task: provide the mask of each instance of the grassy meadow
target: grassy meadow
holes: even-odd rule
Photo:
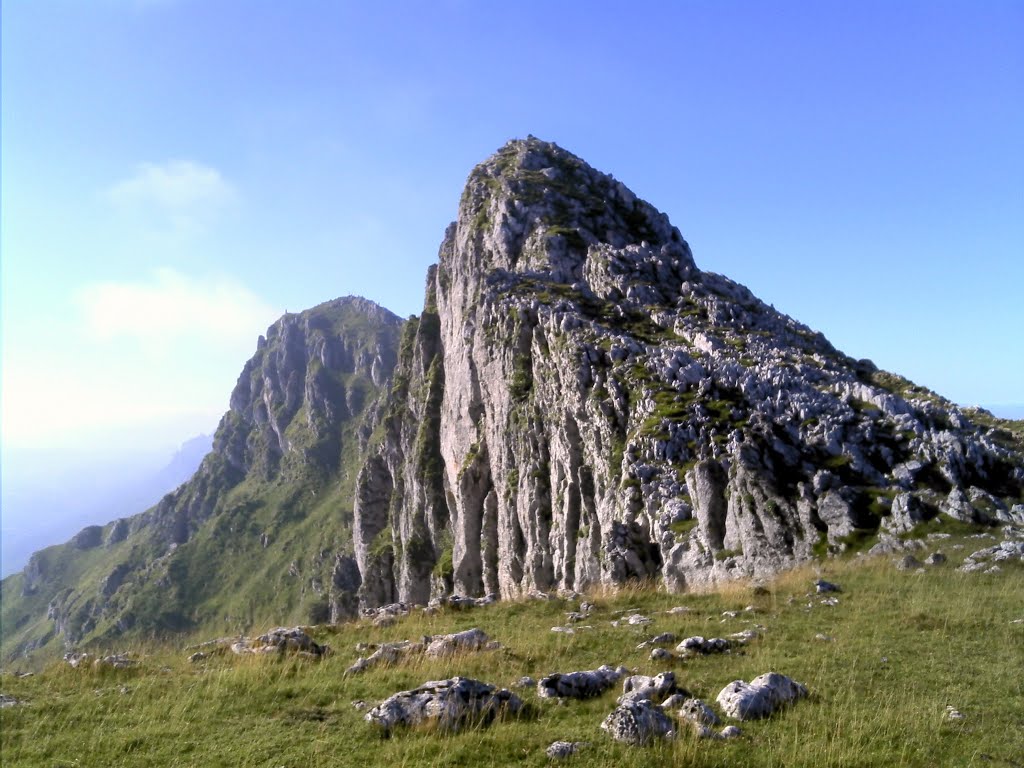
[[[105,649],[134,652],[141,664],[130,670],[73,669],[59,662],[22,678],[17,663],[4,670],[0,691],[25,703],[0,709],[0,761],[5,766],[264,766],[268,767],[550,765],[544,749],[555,740],[588,741],[591,745],[565,762],[573,766],[1014,766],[1024,765],[1024,623],[1012,623],[1024,617],[1024,566],[1006,563],[999,574],[963,574],[954,569],[965,554],[994,542],[973,539],[942,541],[951,562],[916,573],[895,570],[892,557],[833,560],[783,574],[756,594],[750,583],[733,583],[707,594],[669,594],[641,586],[586,596],[598,606],[574,635],[551,632],[579,602],[526,600],[461,611],[446,609],[429,616],[417,610],[386,628],[363,622],[310,628],[317,641],[331,644],[334,654],[320,661],[286,657],[216,656],[196,664],[188,663],[186,645]],[[383,739],[352,702],[375,704],[394,692],[458,674],[510,688],[520,677],[595,668],[602,664],[623,665],[647,675],[673,668],[679,683],[721,713],[713,699],[729,681],[780,671],[807,685],[811,696],[765,720],[741,723],[742,737],[729,741],[697,740],[684,725],[675,740],[641,748],[614,743],[599,727],[621,691],[620,685],[594,700],[561,702],[537,698],[534,690],[516,691],[530,704],[526,715],[448,734],[427,728],[399,731]],[[504,647],[437,661],[419,657],[346,678],[343,672],[359,655],[354,644],[412,639],[479,626]],[[657,634],[724,636],[758,624],[764,628],[761,638],[734,652],[669,663],[651,662],[637,644]],[[839,605],[824,605],[811,587],[818,576],[840,584]],[[611,622],[634,611],[654,619],[646,626],[612,626]],[[956,707],[965,718],[949,720],[946,706]],[[667,609],[683,605],[688,613],[666,614]]]

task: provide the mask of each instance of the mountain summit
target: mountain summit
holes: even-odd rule
[[[332,622],[390,602],[423,603],[454,594],[508,597],[652,578],[673,590],[738,577],[762,577],[812,557],[867,544],[892,548],[937,516],[973,524],[1024,523],[1024,441],[1020,424],[962,409],[907,380],[841,354],[820,334],[766,305],[740,284],[698,268],[684,239],[667,218],[620,183],[555,145],[531,138],[511,142],[472,171],[435,265],[428,270],[423,313],[405,322],[363,298],[341,299],[275,322],[243,371],[208,457],[193,479],[142,515],[83,531],[68,544],[37,553],[24,571],[2,582],[4,655],[107,641],[126,634],[193,630],[244,631],[263,621]]]
[[[401,358],[384,437],[373,450],[357,484],[354,535],[366,606],[398,600],[420,602],[442,593],[520,595],[535,590],[576,589],[633,578],[658,578],[674,589],[736,576],[763,576],[823,551],[840,551],[863,537],[900,532],[941,512],[962,521],[1023,519],[1020,438],[988,429],[936,395],[838,352],[823,336],[768,307],[737,282],[697,269],[686,242],[668,219],[621,184],[555,145],[532,138],[511,142],[471,172],[455,223],[446,232],[437,267],[429,273],[425,310]]]

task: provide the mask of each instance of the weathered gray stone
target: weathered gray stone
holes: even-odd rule
[[[290,628],[278,627],[252,640],[245,638],[240,638],[229,647],[231,651],[239,655],[251,654],[294,653],[304,654],[318,658],[331,652],[329,646],[317,644],[301,627],[294,627]]]
[[[575,754],[585,747],[589,746],[588,742],[555,741],[546,750],[546,755],[551,759],[561,759],[569,757]]]
[[[637,650],[641,650],[645,648],[653,646],[666,645],[673,643],[677,641],[677,637],[674,633],[668,632],[664,632],[649,639],[641,643],[637,646]]]
[[[669,710],[682,707],[688,699],[688,694],[682,693],[674,693],[662,701],[660,705],[666,710]]]
[[[485,724],[502,714],[516,715],[523,707],[523,701],[506,689],[498,689],[492,685],[462,677],[455,677],[447,680],[427,682],[417,688],[397,693],[371,709],[365,716],[366,721],[388,732],[399,726],[413,726],[429,722],[444,730],[457,730],[468,724]]]
[[[716,698],[717,702],[728,717],[741,720],[757,719],[769,716],[778,708],[808,695],[806,687],[779,673],[766,673],[747,683],[741,680],[734,681],[721,690]]]
[[[488,646],[490,640],[484,632],[476,627],[465,631],[430,638],[425,651],[426,655],[435,658],[449,656],[459,652],[479,650]]]
[[[551,674],[541,679],[537,685],[538,696],[544,698],[575,698],[582,699],[598,696],[617,683],[622,676],[622,668],[616,669],[606,665],[593,670]]]
[[[416,643],[409,641],[382,644],[369,657],[360,657],[346,670],[345,675],[352,675],[361,673],[374,666],[395,664],[405,656],[423,653],[426,647],[422,642]]]
[[[97,669],[107,668],[114,669],[127,669],[132,668],[138,665],[138,661],[128,656],[127,654],[122,653],[120,654],[113,654],[98,658],[93,661],[93,667]]]
[[[705,655],[727,652],[730,648],[731,644],[729,640],[720,637],[707,639],[701,636],[693,636],[683,640],[677,647],[676,651],[688,656]]]
[[[919,523],[926,519],[926,512],[925,508],[914,494],[905,492],[896,495],[891,503],[889,515],[883,518],[882,527],[891,534],[896,535],[909,532]]]
[[[914,570],[922,567],[922,563],[915,557],[913,555],[907,554],[895,562],[896,568],[901,571]]]
[[[672,738],[675,734],[674,724],[659,706],[646,699],[628,701],[620,704],[606,717],[601,726],[614,740],[633,745],[642,745],[647,744],[659,738]]]
[[[957,486],[951,489],[947,497],[939,506],[940,512],[958,521],[971,523],[978,522],[982,519],[979,514],[971,504],[969,498],[961,487]]]
[[[675,675],[672,671],[666,671],[654,676],[638,675],[633,675],[626,678],[623,683],[623,693],[617,701],[621,704],[629,701],[650,700],[661,700],[668,696],[678,693],[689,694],[677,686]]]
[[[714,712],[706,703],[699,699],[690,698],[684,701],[681,705],[678,714],[680,719],[707,726],[714,726],[719,724],[719,718]]]

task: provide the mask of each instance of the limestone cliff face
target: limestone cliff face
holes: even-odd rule
[[[697,268],[685,240],[663,215],[613,179],[552,144],[530,139],[512,142],[473,171],[428,281],[426,308],[418,326],[407,329],[387,419],[357,484],[354,534],[367,606],[398,599],[419,603],[443,593],[519,595],[531,590],[572,589],[633,578],[658,578],[674,588],[742,575],[762,576],[891,525],[910,497],[933,515],[941,511],[968,519],[1021,517],[1022,459],[1017,449],[943,399],[836,351],[821,335],[765,305],[740,284]]]

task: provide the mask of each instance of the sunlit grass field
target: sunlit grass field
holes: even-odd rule
[[[99,671],[56,664],[25,678],[17,664],[4,669],[0,691],[25,703],[0,710],[3,766],[288,766],[548,766],[545,750],[555,740],[588,741],[590,745],[565,763],[576,766],[1024,766],[1024,622],[1024,567],[1010,563],[998,574],[961,574],[954,567],[963,554],[991,543],[968,540],[958,556],[923,573],[896,571],[889,557],[831,561],[784,574],[756,593],[750,583],[734,583],[708,594],[668,594],[643,586],[586,595],[597,607],[574,635],[551,632],[580,601],[526,600],[461,611],[446,609],[429,616],[417,610],[386,628],[363,622],[309,629],[317,640],[330,644],[335,653],[320,661],[283,657],[238,657],[229,653],[192,665],[185,645],[106,649],[134,653],[140,662],[136,669]],[[621,691],[619,686],[587,702],[538,699],[534,690],[517,690],[529,705],[526,715],[448,734],[427,728],[399,731],[384,739],[352,703],[376,704],[394,692],[458,674],[510,688],[520,677],[595,668],[602,664],[623,665],[647,675],[673,668],[681,685],[722,713],[713,700],[727,683],[775,670],[806,684],[811,696],[763,721],[740,723],[742,737],[729,741],[697,740],[684,725],[675,740],[641,748],[614,743],[599,727]],[[354,644],[412,639],[479,626],[503,647],[439,660],[418,657],[347,678],[343,672],[359,655]],[[667,663],[651,662],[637,644],[657,634],[724,636],[758,624],[763,636],[732,653]],[[839,605],[825,606],[811,585],[820,576],[840,584]],[[611,626],[624,613],[638,612],[654,620],[647,626]],[[948,705],[962,712],[964,719],[948,719]],[[665,611],[681,604],[691,610],[671,615]],[[941,542],[947,555],[955,541]]]

